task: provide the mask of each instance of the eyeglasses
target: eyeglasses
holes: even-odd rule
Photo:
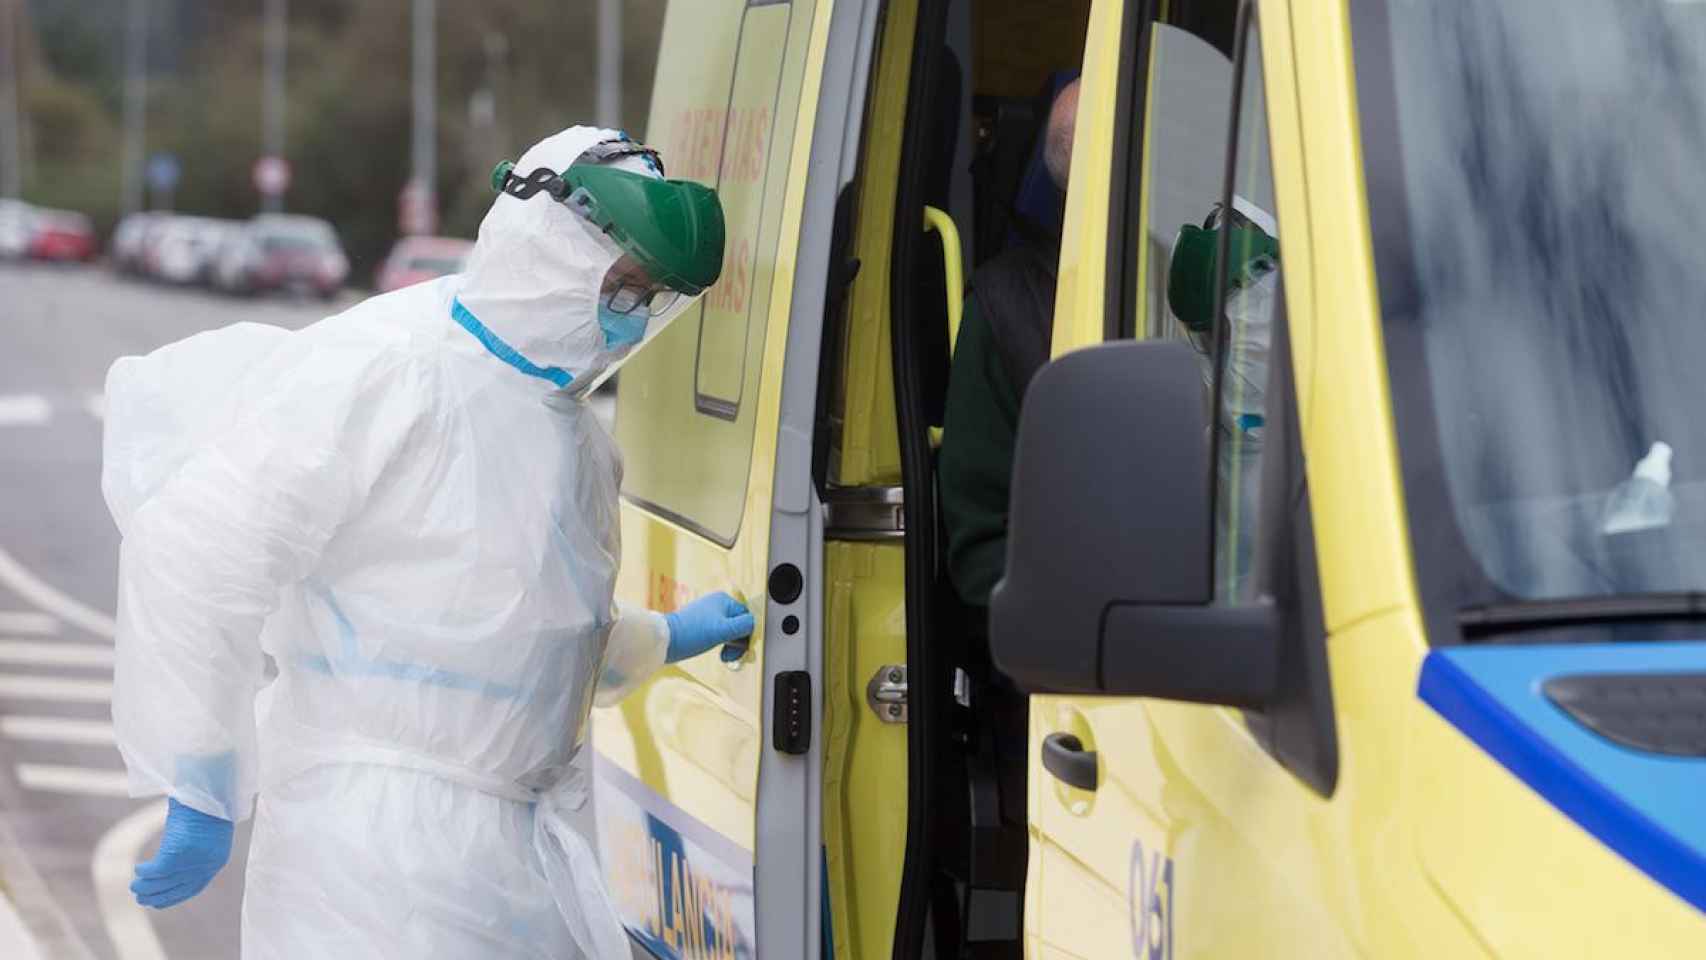
[[[625,315],[644,309],[653,317],[664,315],[674,306],[681,296],[679,292],[656,281],[638,264],[625,255],[609,268],[603,284],[603,294],[606,307],[613,313]]]
[[[680,292],[670,289],[647,285],[632,285],[624,283],[619,285],[607,296],[607,306],[612,312],[624,315],[633,313],[643,308],[653,317],[658,317],[668,312],[680,298]]]

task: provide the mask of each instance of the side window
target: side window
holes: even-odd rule
[[[1278,297],[1280,256],[1259,37],[1253,18],[1244,38],[1238,83],[1237,128],[1229,193],[1231,210],[1217,224],[1226,235],[1218,239],[1228,261],[1220,291],[1218,371],[1217,465],[1215,570],[1217,602],[1252,601],[1251,580],[1263,442],[1268,413],[1269,356]]]
[[[1244,38],[1238,79],[1237,126],[1229,194],[1231,211],[1221,220],[1226,236],[1220,239],[1228,264],[1220,291],[1219,354],[1216,519],[1216,600],[1225,601],[1253,600],[1250,575],[1255,538],[1261,454],[1268,412],[1269,356],[1278,297],[1280,256],[1259,37],[1253,18]]]
[[[727,218],[738,223],[762,223],[771,166],[787,163],[787,155],[764,149],[774,142],[777,101],[789,31],[793,18],[793,3],[749,2],[743,12],[729,98],[727,143],[714,178]],[[733,422],[739,418],[750,343],[755,330],[762,338],[767,303],[758,303],[756,280],[769,280],[774,257],[765,266],[764,277],[759,277],[757,237],[736,235],[725,254],[726,282],[720,282],[698,309],[702,312],[695,368],[695,410]]]
[[[699,303],[622,368],[619,378],[616,431],[625,456],[624,494],[630,501],[725,545],[733,544],[741,529],[753,448],[758,388],[780,247],[783,203],[815,0],[698,0],[668,4],[660,49],[695,49],[696,57],[660,58],[646,138],[661,150],[669,174],[715,185],[724,207],[727,230],[723,275]]]
[[[1252,599],[1251,575],[1266,406],[1269,346],[1279,277],[1279,230],[1276,222],[1259,44],[1252,29],[1240,72],[1234,69],[1233,1],[1186,4],[1174,22],[1151,24],[1147,38],[1144,151],[1137,169],[1141,186],[1133,330],[1139,336],[1188,342],[1198,355],[1207,403],[1215,404],[1215,600],[1224,604]],[[1235,149],[1230,183],[1225,161]],[[1237,143],[1229,143],[1236,109]],[[1226,266],[1219,277],[1214,266],[1224,258]]]
[[[1183,236],[1198,228],[1213,215],[1222,196],[1232,88],[1231,32],[1228,16],[1223,30],[1192,29],[1170,22],[1152,23],[1146,31],[1142,156],[1134,173],[1141,192],[1137,214],[1142,226],[1136,244],[1138,278],[1135,331],[1140,337],[1186,339],[1196,330],[1207,331],[1213,292],[1173,282],[1179,289],[1170,288],[1175,253]],[[1191,8],[1234,6],[1231,0],[1195,5]]]

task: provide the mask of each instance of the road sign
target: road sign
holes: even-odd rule
[[[411,180],[402,190],[399,196],[399,231],[405,235],[415,235],[432,234],[437,229],[437,215],[435,199],[429,189],[420,180]]]
[[[291,181],[291,169],[288,161],[281,157],[268,155],[260,157],[256,162],[253,169],[253,181],[257,190],[264,195],[271,196],[282,195],[288,188]]]
[[[178,160],[173,154],[163,152],[154,154],[149,160],[146,167],[146,178],[151,188],[158,192],[167,193],[175,189],[181,177],[181,168]]]

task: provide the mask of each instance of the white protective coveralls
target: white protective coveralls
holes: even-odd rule
[[[603,891],[591,847],[566,822],[586,794],[574,758],[594,695],[613,700],[665,662],[669,628],[658,613],[615,610],[612,599],[618,563],[619,451],[575,390],[608,375],[627,351],[607,349],[595,312],[602,277],[621,251],[570,209],[549,199],[497,196],[465,273],[377,297],[295,333],[244,322],[116,363],[110,372],[103,490],[123,536],[113,717],[133,796],[168,794],[196,810],[235,821],[248,817],[258,793],[243,912],[242,954],[247,958],[628,958],[627,941]],[[519,169],[566,169],[586,147],[615,133],[578,126],[542,142],[522,156]],[[649,323],[648,336],[686,307],[686,301]],[[626,158],[621,168],[648,173],[642,160]],[[569,391],[544,378],[571,376]]]

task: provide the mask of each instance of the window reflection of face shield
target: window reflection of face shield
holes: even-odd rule
[[[1201,225],[1184,224],[1176,235],[1169,258],[1167,289],[1168,306],[1177,320],[1194,335],[1206,336],[1213,327],[1213,309],[1217,288],[1216,266],[1221,256],[1222,233],[1226,234],[1228,265],[1224,271],[1225,293],[1230,303],[1232,296],[1278,266],[1279,250],[1272,217],[1236,195],[1231,212],[1217,205]]]
[[[1175,239],[1170,258],[1167,295],[1169,307],[1201,359],[1205,388],[1212,393],[1215,384],[1213,307],[1216,291],[1216,268],[1224,232],[1229,264],[1224,271],[1224,379],[1221,392],[1223,430],[1235,429],[1242,438],[1259,443],[1265,421],[1265,398],[1272,319],[1275,307],[1280,254],[1273,215],[1236,194],[1230,212],[1217,203],[1202,225],[1184,224]]]

